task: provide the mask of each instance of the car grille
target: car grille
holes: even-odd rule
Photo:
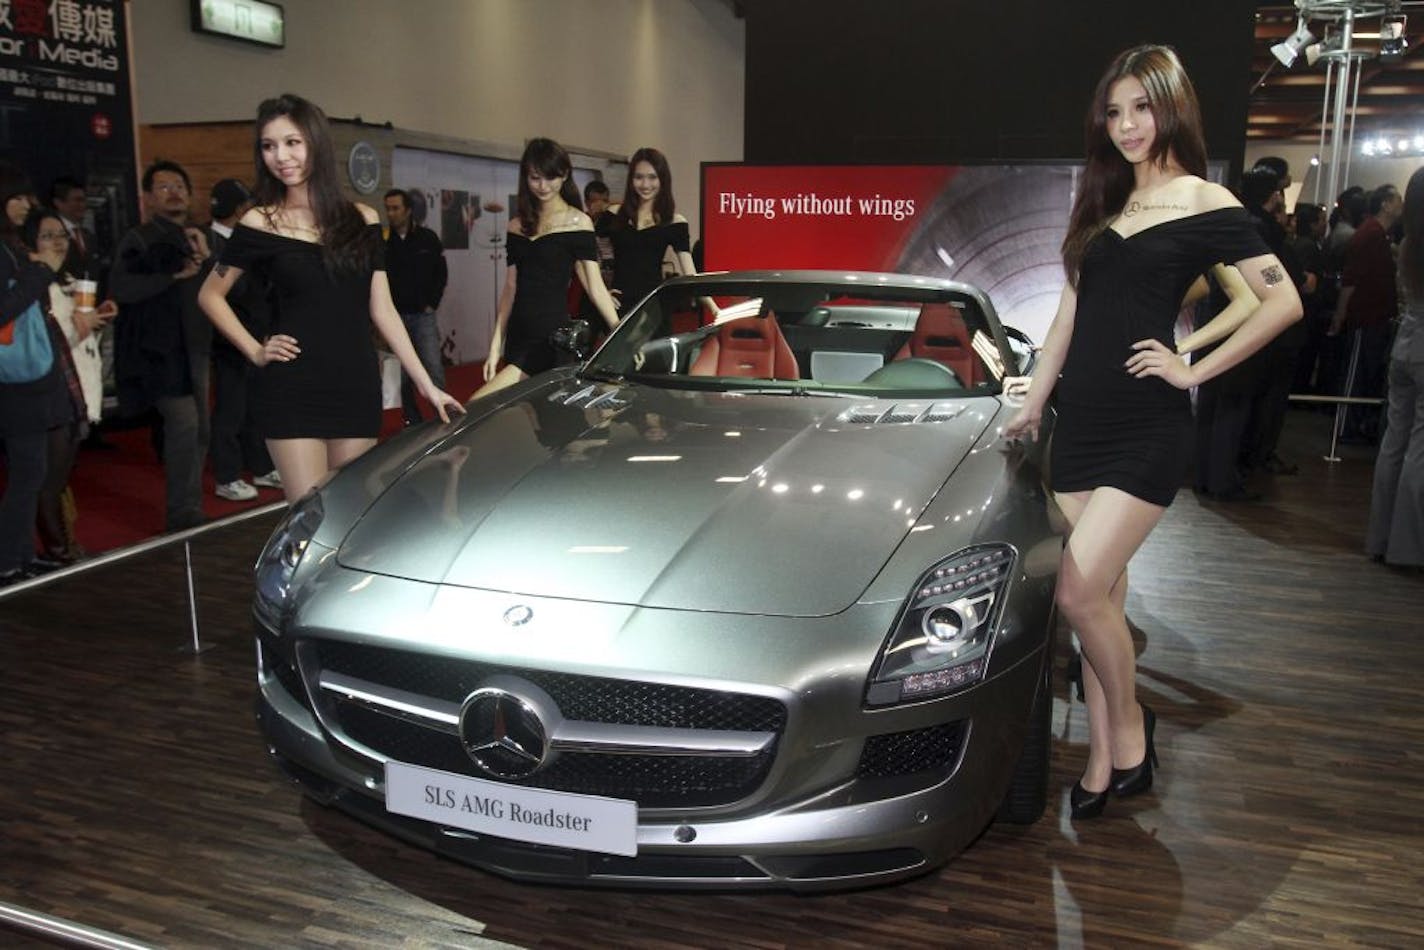
[[[336,672],[381,685],[459,704],[492,674],[515,675],[540,687],[554,699],[565,719],[631,725],[780,733],[785,723],[785,706],[771,698],[705,689],[508,667],[493,664],[334,641],[318,641],[316,652],[322,671]]]
[[[566,751],[531,777],[515,780],[499,779],[507,784],[634,800],[642,807],[706,807],[734,802],[751,794],[761,783],[774,755],[770,752],[746,758],[661,755],[614,755]],[[458,737],[355,706],[343,705],[336,716],[342,731],[352,739],[398,761],[487,780],[495,780],[474,766]]]
[[[321,670],[306,670],[314,680],[322,670],[458,705],[491,675],[504,674],[523,678],[547,692],[567,720],[675,728],[783,733],[786,708],[776,699],[714,690],[531,670],[323,639],[300,651],[304,666],[314,660]],[[746,798],[759,787],[774,761],[776,742],[754,756],[714,756],[564,752],[532,776],[508,783],[547,789],[636,800],[643,807],[705,807],[728,804]],[[458,736],[346,702],[326,705],[327,722],[353,742],[397,761],[492,780],[472,764]]]
[[[956,721],[926,728],[869,737],[866,741],[857,772],[858,777],[893,777],[949,768],[957,758],[963,735],[963,721]]]

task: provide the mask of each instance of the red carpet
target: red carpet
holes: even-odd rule
[[[153,448],[147,426],[105,432],[104,439],[115,446],[109,450],[81,449],[70,481],[78,509],[76,531],[80,544],[92,554],[137,543],[164,532],[164,483],[162,466]],[[259,489],[259,497],[249,502],[231,502],[215,497],[212,473],[206,472],[204,482],[204,513],[215,519],[284,499],[280,489]],[[482,363],[447,368],[447,391],[461,400],[468,398],[482,381]],[[385,411],[382,438],[400,430],[402,419],[400,409]],[[431,415],[429,405],[423,405],[426,416]]]

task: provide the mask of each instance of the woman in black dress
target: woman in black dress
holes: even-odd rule
[[[199,303],[217,328],[260,369],[251,399],[254,418],[280,475],[288,502],[300,498],[333,471],[372,447],[380,433],[382,408],[379,363],[369,326],[373,323],[424,397],[434,405],[441,421],[448,421],[447,408],[460,409],[459,402],[435,386],[419,361],[389,294],[378,215],[372,208],[345,200],[339,191],[333,147],[326,117],[318,107],[297,96],[285,95],[261,103],[255,127],[256,206],[243,216],[199,294]],[[225,298],[243,271],[254,271],[272,289],[274,333],[261,342],[247,332]]]
[[[625,310],[634,306],[662,282],[664,261],[668,251],[672,251],[677,273],[682,276],[696,273],[690,250],[690,237],[687,219],[676,210],[670,169],[666,157],[657,149],[645,147],[636,151],[628,161],[629,173],[622,203],[610,209],[612,224],[609,232],[613,247],[613,287],[619,296],[619,303]]]
[[[484,365],[484,384],[471,398],[479,398],[556,366],[560,355],[550,338],[553,333],[570,321],[568,300],[570,281],[576,275],[599,314],[611,330],[619,322],[613,301],[602,281],[592,220],[583,211],[568,152],[548,138],[534,138],[528,143],[521,159],[516,212],[507,227],[507,267],[488,356]]]
[[[1051,393],[1057,396],[1057,419],[1050,456],[1052,490],[1071,527],[1059,572],[1056,602],[1080,639],[1090,730],[1088,765],[1069,797],[1073,818],[1100,814],[1110,794],[1121,798],[1145,791],[1152,785],[1154,716],[1135,698],[1135,656],[1124,612],[1127,563],[1170,504],[1191,456],[1191,411],[1187,391],[1255,353],[1302,313],[1301,303],[1281,264],[1267,249],[1248,214],[1225,188],[1207,182],[1200,114],[1193,88],[1173,50],[1147,45],[1120,54],[1097,85],[1087,122],[1088,155],[1063,248],[1068,280],[1021,409],[1002,431],[1006,439],[1036,438],[1042,411]],[[1261,304],[1210,356],[1189,365],[1173,350],[1173,328],[1181,300],[1196,277],[1221,260],[1236,265]]]

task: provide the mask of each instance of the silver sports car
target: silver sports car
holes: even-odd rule
[[[1038,445],[1007,448],[997,435],[1012,410],[1000,382],[1023,369],[1028,349],[1000,325],[986,296],[971,286],[935,279],[865,273],[751,272],[673,279],[637,305],[594,356],[476,402],[456,425],[416,427],[368,453],[292,508],[256,565],[260,720],[272,753],[312,796],[441,853],[511,877],[625,885],[824,888],[890,880],[931,869],[971,842],[995,817],[1032,822],[1045,806],[1054,590],[1062,530],[1048,515]]]

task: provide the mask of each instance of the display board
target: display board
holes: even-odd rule
[[[824,166],[705,164],[702,170],[702,213],[705,267],[710,270],[807,268],[911,273],[965,281],[987,292],[1002,320],[1041,342],[1065,282],[1060,253],[1080,164],[953,166],[830,165]]]
[[[0,154],[25,168],[44,197],[53,178],[67,175],[85,182],[89,197],[90,222],[103,250],[111,248],[121,233],[134,223],[137,207],[133,121],[128,62],[127,13],[123,0],[6,0],[0,3]]]

